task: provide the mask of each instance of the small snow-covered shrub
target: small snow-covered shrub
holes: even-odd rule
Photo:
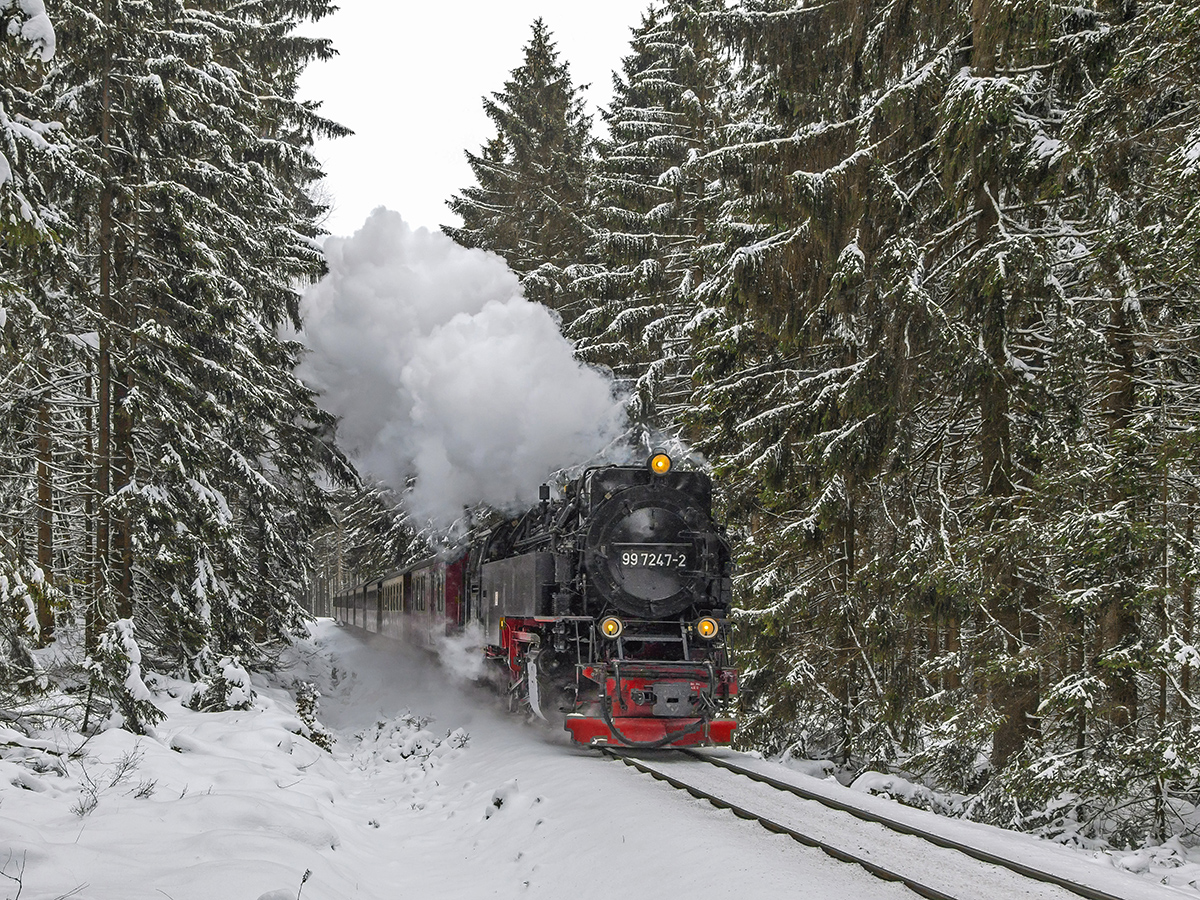
[[[305,729],[304,736],[318,746],[328,751],[332,750],[334,740],[333,736],[317,719],[318,708],[320,693],[312,683],[302,681],[298,681],[295,686],[296,696],[296,707],[297,713]]]
[[[393,719],[376,722],[373,728],[357,735],[360,743],[351,756],[361,769],[400,763],[419,771],[430,771],[440,758],[452,755],[468,746],[469,734],[461,729],[456,729],[441,737],[429,730],[430,718],[403,713]]]
[[[249,673],[234,657],[224,657],[219,662],[214,673],[210,678],[197,683],[186,705],[195,710],[210,712],[230,710],[246,710],[251,708],[256,695],[251,685]]]
[[[24,568],[12,564],[0,555],[0,690],[27,696],[46,689],[47,679],[33,652],[39,633],[36,606],[40,592],[47,589],[41,571],[35,567]]]
[[[99,641],[95,655],[88,660],[87,667],[91,674],[96,692],[112,701],[122,720],[119,726],[140,735],[164,718],[164,713],[155,706],[152,693],[143,679],[141,667],[141,651],[136,639],[133,620],[120,619],[109,624]]]
[[[961,806],[952,796],[936,792],[923,785],[915,783],[895,774],[884,774],[877,772],[865,772],[853,783],[852,788],[858,791],[895,800],[903,805],[935,812],[942,815],[954,816],[960,812]]]

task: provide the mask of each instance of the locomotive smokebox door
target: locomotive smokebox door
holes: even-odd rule
[[[698,509],[694,497],[664,484],[642,484],[629,487],[592,514],[585,540],[585,561],[594,585],[603,598],[625,613],[650,620],[675,616],[693,604],[698,596],[706,596],[708,580],[719,573],[712,570],[716,563],[708,549],[718,540],[706,516]]]

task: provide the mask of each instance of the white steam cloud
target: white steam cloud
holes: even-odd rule
[[[414,474],[417,485],[405,501],[413,517],[447,529],[467,505],[483,503],[502,509],[533,505],[539,485],[555,470],[587,462],[622,435],[625,413],[609,378],[577,361],[552,312],[521,297],[519,281],[498,255],[462,248],[441,233],[411,228],[396,213],[380,208],[352,238],[330,238],[324,246],[330,272],[307,293],[303,304],[304,340],[311,351],[300,369],[302,379],[320,392],[319,405],[340,418],[339,437],[363,469],[399,492]]]

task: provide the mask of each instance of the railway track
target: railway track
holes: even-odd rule
[[[608,756],[711,804],[824,853],[839,861],[856,864],[879,879],[902,884],[927,900],[972,900],[981,896],[1005,896],[1067,900],[1127,900],[1093,886],[1081,884],[1059,875],[843,802],[763,774],[724,759],[691,750],[660,751],[652,756],[613,748],[602,748]],[[895,833],[889,840],[884,829]]]

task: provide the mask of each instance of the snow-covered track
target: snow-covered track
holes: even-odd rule
[[[1063,877],[952,839],[837,800],[751,770],[726,760],[683,748],[679,752],[768,786],[849,814],[861,820],[875,823],[902,834],[914,836],[943,848],[950,849],[987,863],[1005,868],[1036,881],[1057,886],[1090,900],[1122,900],[1117,896],[1089,886],[1079,884]]]
[[[881,880],[899,883],[928,900],[956,900],[992,896],[1016,896],[1065,900],[1070,894],[1094,900],[1123,900],[1118,896],[1033,867],[799,787],[702,752],[678,750],[650,755],[603,747],[604,752],[639,771],[748,820],[754,821],[770,832],[786,835],[799,843],[820,850],[835,859],[857,865]],[[881,828],[903,835],[889,840]],[[866,825],[850,825],[846,815]]]

